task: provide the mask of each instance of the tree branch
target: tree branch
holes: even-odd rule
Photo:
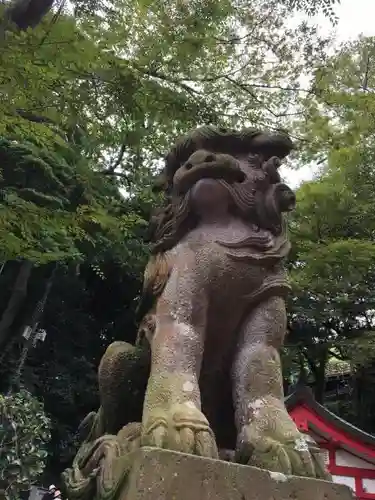
[[[302,352],[309,366],[315,377],[317,377],[318,373],[318,368],[316,364],[313,360],[308,354],[304,348],[302,351]]]
[[[365,92],[368,88],[368,84],[370,65],[370,52],[368,48],[367,49],[366,65],[364,77],[362,87]]]
[[[105,174],[108,175],[113,174],[115,173],[115,169],[119,166],[124,156],[126,149],[126,145],[124,142],[121,146],[119,153],[115,162],[106,170]]]
[[[33,114],[33,113],[20,109],[16,109],[16,113],[21,117],[29,121],[36,123],[47,123],[53,125],[57,125],[54,121],[46,117],[41,116]]]
[[[154,78],[167,82],[171,83],[180,87],[190,94],[194,96],[201,95],[205,95],[200,91],[196,90],[181,81],[171,78],[167,76],[145,68],[133,64],[134,68],[138,71],[153,78]]]
[[[338,346],[336,346],[336,349],[340,350],[340,353],[336,353],[330,350],[330,349],[327,351],[329,355],[335,358],[336,358],[341,361],[346,361],[349,359],[345,357],[342,352]]]
[[[101,174],[108,177],[116,177],[120,179],[123,179],[128,187],[129,188],[133,187],[129,178],[128,174],[127,174],[123,172],[117,172],[106,170],[104,171],[102,171]]]
[[[273,110],[266,106],[261,101],[251,89],[247,88],[247,85],[237,81],[229,77],[224,78],[238,88],[247,93],[259,104],[265,108],[274,118],[280,118],[286,116],[283,114],[279,114],[274,112]]]

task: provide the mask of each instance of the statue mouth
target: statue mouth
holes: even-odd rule
[[[192,188],[199,180],[206,179],[210,179],[223,180],[230,184],[243,182],[246,177],[245,173],[241,170],[239,162],[230,155],[209,153],[204,151],[198,151],[191,156],[187,162],[180,167],[174,175],[173,184],[174,190],[176,194],[180,195],[184,194]]]

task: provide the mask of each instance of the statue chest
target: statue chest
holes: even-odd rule
[[[229,223],[225,224],[221,223],[211,223],[201,224],[190,232],[181,242],[183,245],[187,244],[188,246],[197,250],[205,246],[209,246],[213,243],[219,242],[223,242],[231,244],[235,244],[238,242],[245,241],[260,231],[256,225],[246,223],[240,219],[232,219]]]
[[[227,300],[244,298],[247,303],[252,296],[256,297],[263,289],[286,281],[278,253],[273,254],[275,247],[275,238],[267,231],[246,224],[239,220],[229,225],[203,225],[196,228],[183,239],[175,248],[173,252],[180,262],[184,262],[184,254],[189,255],[197,279],[202,287],[208,287],[214,296]]]

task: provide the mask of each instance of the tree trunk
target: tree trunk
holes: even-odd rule
[[[301,351],[299,349],[298,354],[299,374],[298,378],[297,385],[302,386],[307,386],[308,384],[308,380],[307,371],[305,366],[304,357]]]
[[[29,325],[31,328],[31,332],[29,338],[25,341],[16,371],[10,385],[10,391],[11,391],[19,387],[22,373],[30,348],[35,345],[36,337],[38,330],[38,326],[41,319],[51,290],[55,275],[57,265],[53,265],[53,267],[44,289],[43,295],[38,301],[36,305],[32,316]]]
[[[318,353],[317,360],[310,356],[309,355],[306,349],[302,351],[313,375],[315,380],[314,392],[314,396],[317,402],[321,404],[324,402],[325,388],[326,383],[325,378],[325,373],[326,365],[328,358],[328,348],[325,346],[320,346]]]
[[[0,358],[9,340],[12,325],[20,310],[27,293],[27,288],[33,265],[33,263],[29,261],[23,261],[20,266],[16,280],[7,306],[0,320]]]
[[[322,404],[324,403],[325,389],[326,386],[325,371],[328,358],[328,350],[324,349],[320,357],[319,362],[315,376],[315,389],[314,393],[315,399],[318,403]]]
[[[49,12],[52,7],[54,0],[12,0],[6,8],[4,16],[3,23],[5,29],[9,26],[10,29],[12,25],[21,30],[26,30],[29,28],[35,28],[41,21],[44,16]]]

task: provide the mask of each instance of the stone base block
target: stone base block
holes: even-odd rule
[[[119,500],[353,500],[353,493],[348,487],[324,481],[290,476],[217,460],[213,460],[159,449],[143,448],[134,453],[132,459],[133,465],[125,488],[119,496]]]

